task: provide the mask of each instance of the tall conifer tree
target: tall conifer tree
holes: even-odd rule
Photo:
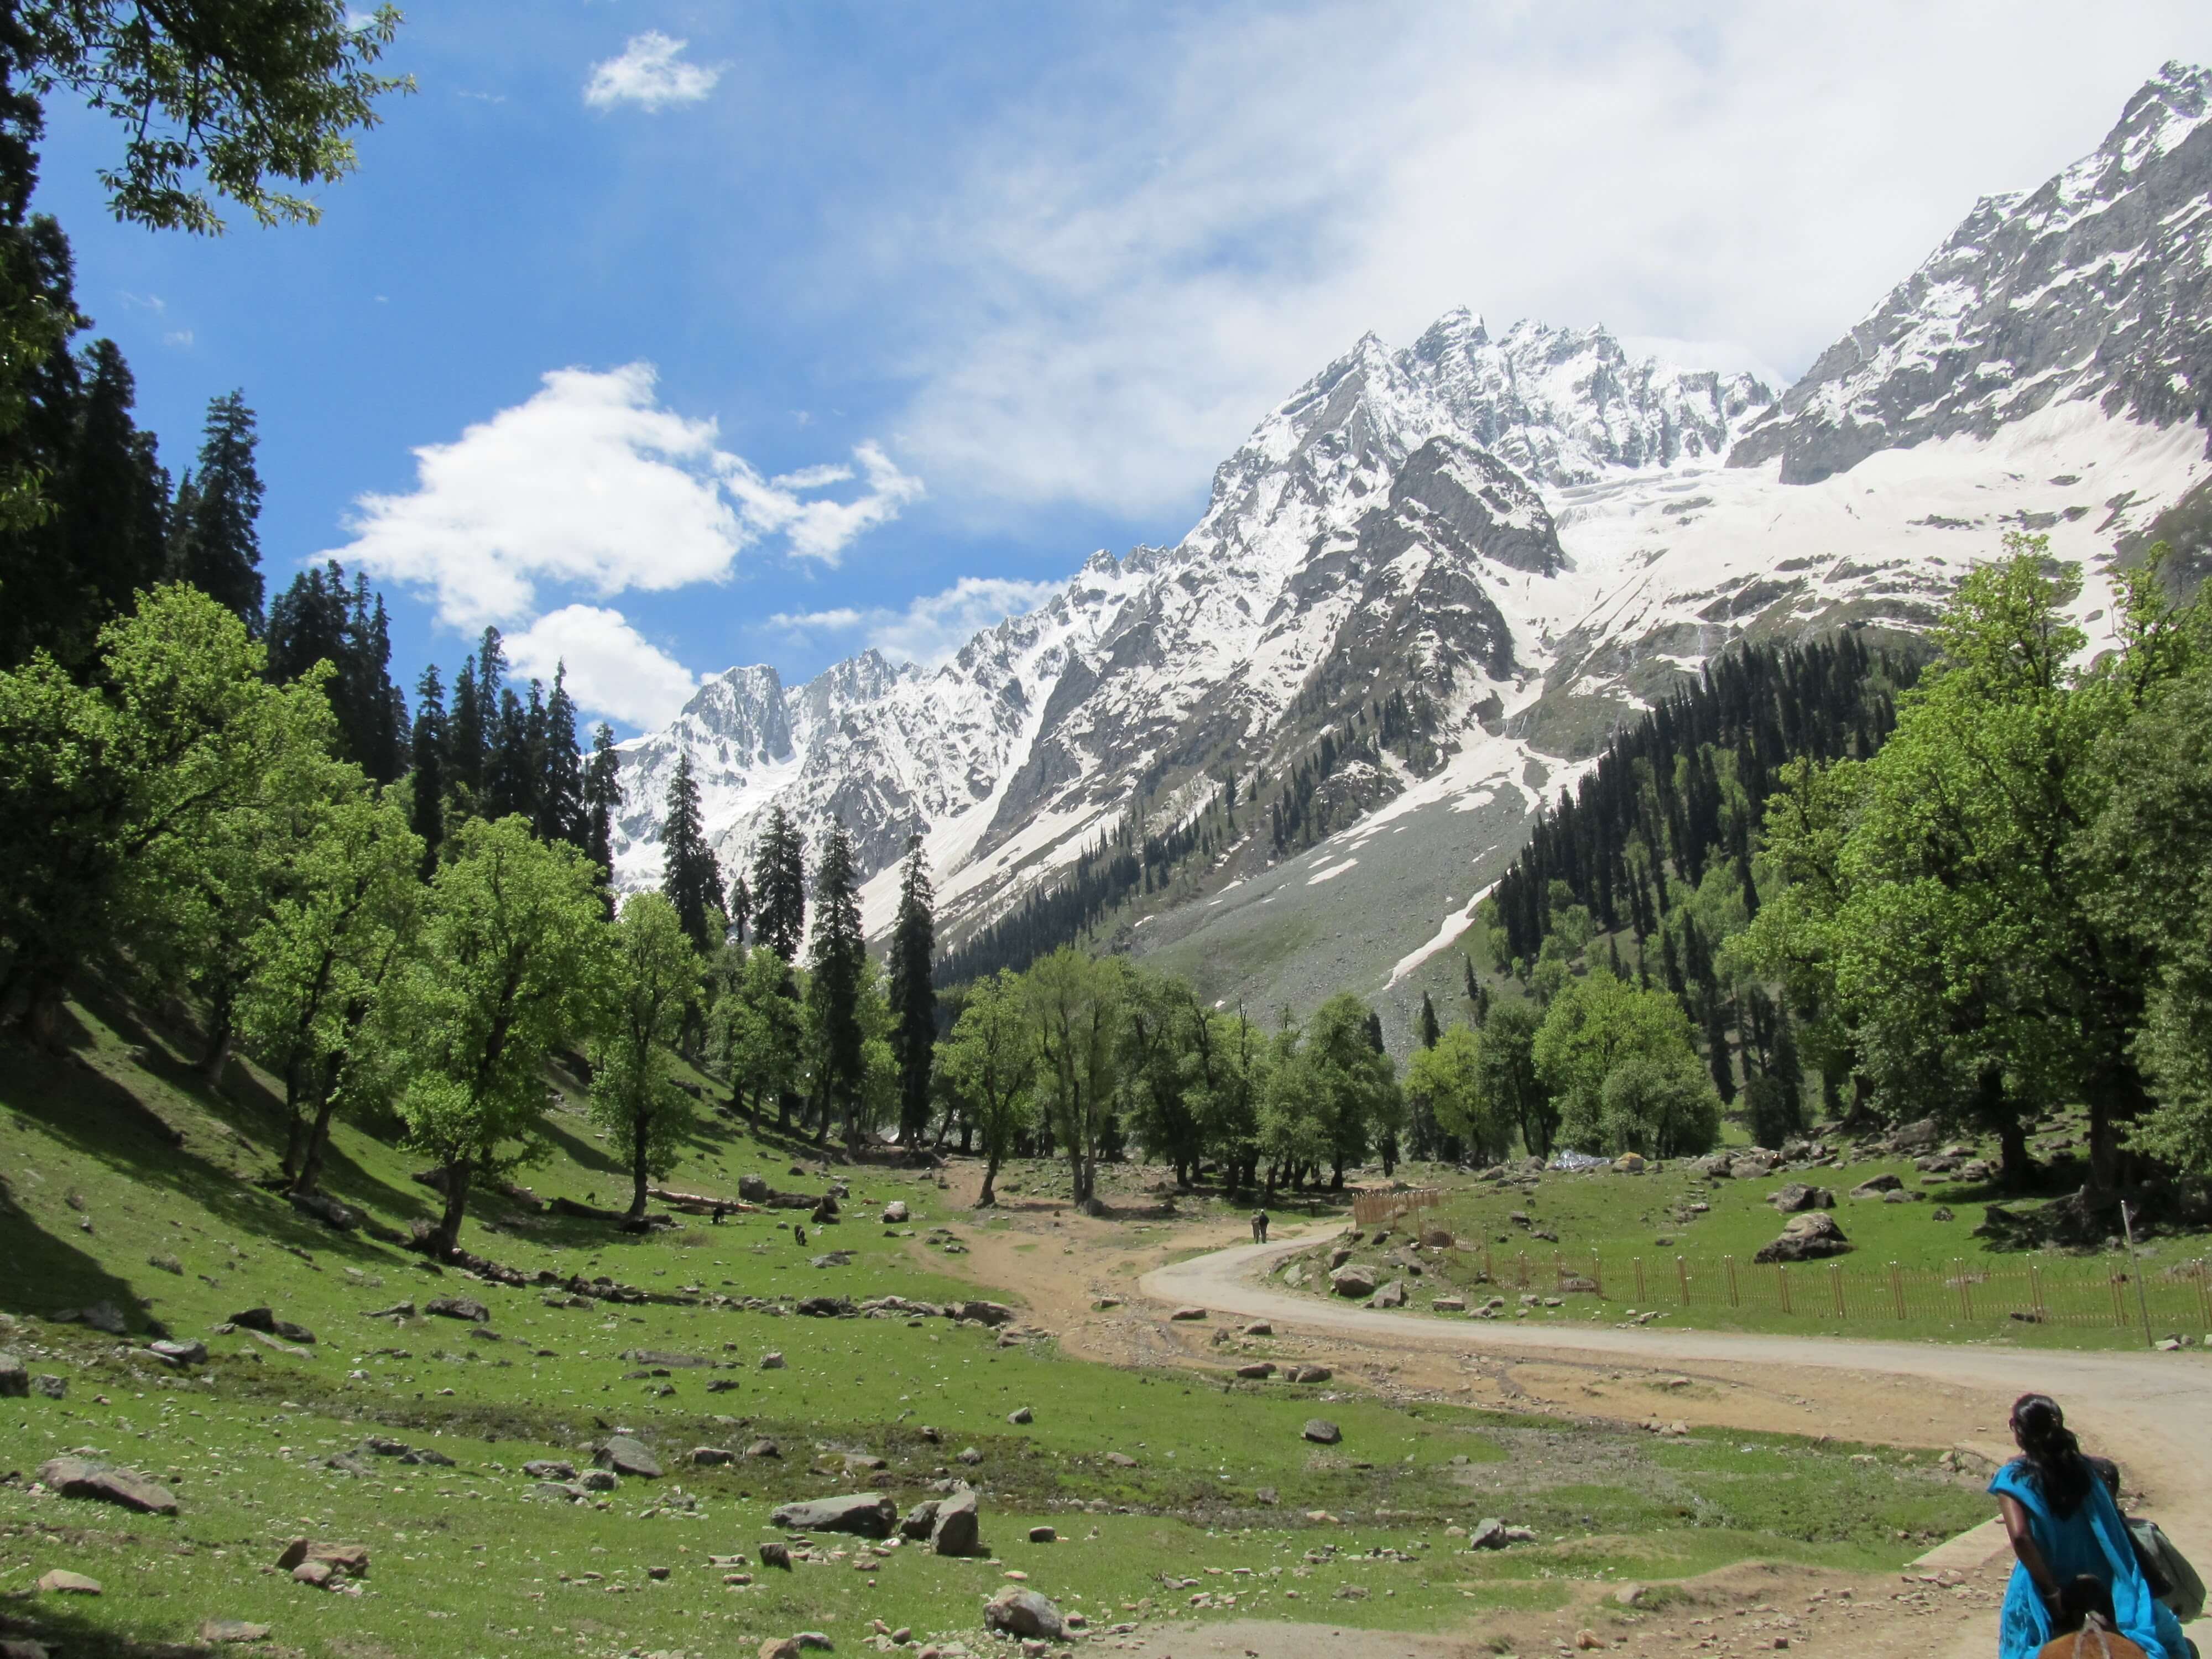
[[[823,1131],[841,1107],[844,1113],[848,1147],[858,1140],[859,1124],[856,1109],[863,1082],[865,1040],[860,1017],[860,1002],[866,959],[853,845],[841,822],[834,819],[817,864],[815,884],[815,924],[811,942],[811,994],[822,1046],[817,1074]]]
[[[805,934],[806,896],[803,842],[781,805],[775,806],[757,848],[750,890],[756,938],[787,963],[794,961]]]
[[[439,673],[434,665],[427,666],[418,682],[416,708],[411,744],[414,769],[410,827],[424,843],[422,873],[426,880],[435,869],[445,832],[445,758],[449,748],[447,718]]]
[[[613,816],[620,809],[622,796],[613,736],[611,727],[603,722],[596,728],[592,754],[584,774],[583,799],[586,813],[586,851],[611,882],[612,875],[611,830]]]
[[[892,1015],[891,1041],[900,1074],[900,1120],[902,1145],[919,1146],[932,1116],[931,1084],[936,1031],[936,1000],[933,979],[934,942],[933,891],[920,835],[909,836],[908,855],[902,872],[900,899],[889,949],[889,994]]]
[[[723,942],[714,936],[714,913],[723,909],[724,899],[719,861],[707,841],[697,788],[689,756],[680,754],[665,801],[663,836],[664,866],[661,890],[675,906],[684,931],[701,954],[712,954]]]
[[[176,574],[234,611],[258,635],[264,621],[264,584],[257,525],[264,493],[256,463],[255,417],[239,391],[212,399],[208,410],[196,476],[196,492],[182,520],[181,562]]]

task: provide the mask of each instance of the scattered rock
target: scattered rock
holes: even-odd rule
[[[566,1460],[532,1460],[522,1465],[522,1472],[532,1479],[540,1480],[565,1481],[575,1480],[577,1472],[573,1463]]]
[[[428,1315],[479,1323],[488,1322],[491,1317],[489,1310],[481,1302],[465,1297],[440,1297],[425,1303],[423,1311]]]
[[[909,1219],[909,1210],[905,1201],[895,1200],[887,1205],[882,1213],[882,1220],[886,1224],[903,1224]]]
[[[416,1304],[410,1299],[403,1299],[385,1309],[375,1310],[366,1316],[371,1318],[386,1318],[404,1319],[414,1317],[416,1311]],[[561,1305],[557,1303],[549,1302],[549,1305]]]
[[[713,1467],[730,1464],[734,1459],[734,1454],[726,1449],[707,1446],[694,1447],[690,1455],[694,1467]]]
[[[657,1458],[641,1442],[630,1436],[616,1434],[602,1443],[593,1455],[596,1468],[620,1475],[649,1479],[660,1479],[664,1471]]]
[[[1818,1208],[1833,1208],[1834,1195],[1830,1190],[1793,1182],[1769,1194],[1765,1201],[1779,1212],[1787,1214]]]
[[[306,1560],[290,1569],[291,1577],[296,1582],[317,1588],[328,1588],[334,1576],[334,1570],[327,1563],[313,1560]]]
[[[35,1393],[47,1399],[59,1401],[67,1396],[67,1380],[61,1376],[53,1374],[41,1374],[33,1378],[33,1387]]]
[[[29,1374],[23,1361],[13,1353],[0,1352],[0,1398],[27,1398],[30,1391]]]
[[[1506,1542],[1504,1523],[1494,1517],[1485,1517],[1469,1532],[1469,1548],[1474,1549],[1502,1549]]]
[[[785,1370],[787,1362],[783,1354],[780,1351],[769,1352],[759,1361],[759,1369],[765,1370]]]
[[[149,1344],[147,1351],[173,1366],[181,1367],[205,1364],[208,1353],[204,1342],[195,1340],[180,1342],[162,1338]]]
[[[1048,1525],[1039,1525],[1029,1528],[1028,1541],[1033,1544],[1045,1544],[1057,1541],[1056,1528]]]
[[[1201,1307],[1187,1306],[1176,1309],[1170,1316],[1172,1321],[1185,1322],[1200,1322],[1207,1319],[1207,1310]]]
[[[142,1513],[175,1515],[178,1508],[177,1499],[166,1488],[135,1471],[88,1462],[75,1456],[52,1459],[39,1469],[39,1480],[63,1496],[110,1503]]]
[[[1924,1192],[1915,1189],[1901,1188],[1883,1193],[1881,1198],[1883,1202],[1892,1204],[1917,1203],[1925,1201],[1927,1195]]]
[[[601,1493],[616,1492],[619,1487],[619,1479],[613,1472],[605,1469],[593,1469],[582,1474],[577,1483],[585,1492]]]
[[[1646,1161],[1641,1155],[1632,1152],[1627,1152],[1615,1159],[1611,1168],[1616,1172],[1628,1174],[1644,1174],[1648,1167]]]
[[[773,1439],[761,1438],[756,1440],[746,1447],[744,1456],[752,1459],[781,1459],[781,1454],[779,1445]]]
[[[270,1635],[270,1627],[266,1625],[236,1620],[210,1619],[203,1621],[198,1631],[201,1642],[214,1644],[251,1643],[265,1640]]]
[[[770,1524],[794,1531],[834,1531],[879,1539],[890,1536],[899,1518],[895,1504],[889,1496],[879,1492],[834,1497],[784,1504],[773,1510]]]
[[[1893,1173],[1884,1173],[1870,1178],[1853,1188],[1850,1196],[1856,1199],[1877,1198],[1889,1192],[1900,1189],[1903,1185],[1901,1178]]]
[[[319,1562],[333,1572],[342,1572],[356,1579],[368,1576],[371,1553],[365,1545],[319,1543],[304,1537],[292,1539],[274,1565],[281,1571],[292,1571],[308,1562]]]
[[[1342,1437],[1340,1426],[1329,1419],[1317,1419],[1307,1420],[1302,1428],[1302,1437],[1308,1442],[1326,1446],[1333,1446],[1340,1443]]]
[[[1847,1252],[1850,1247],[1847,1238],[1831,1214],[1818,1210],[1795,1215],[1777,1238],[1759,1249],[1753,1259],[1756,1263],[1795,1262],[1831,1256]]]
[[[957,1557],[975,1555],[981,1552],[979,1501],[973,1489],[963,1486],[952,1492],[937,1504],[929,1536],[930,1547],[936,1555]]]
[[[1272,1362],[1260,1361],[1237,1367],[1235,1373],[1238,1377],[1251,1380],[1263,1380],[1273,1375],[1275,1368]]]
[[[1374,1269],[1364,1266],[1348,1262],[1334,1269],[1328,1276],[1333,1291],[1338,1296],[1351,1298],[1363,1298],[1374,1294],[1377,1286]]]
[[[1059,1642],[1066,1638],[1066,1625],[1056,1605],[1037,1592],[1017,1584],[1002,1587],[986,1606],[983,1622],[988,1629],[1018,1638]]]
[[[788,1571],[792,1570],[792,1561],[788,1547],[785,1543],[770,1541],[759,1546],[757,1554],[762,1567],[775,1567]]]
[[[1947,1207],[1939,1206],[1930,1212],[1929,1218],[1932,1222],[1945,1223],[1954,1221],[1955,1218],[1953,1212]]]
[[[52,1569],[42,1575],[37,1582],[37,1589],[43,1593],[98,1596],[103,1593],[101,1583],[89,1577],[64,1569]]]
[[[1133,1468],[1138,1466],[1138,1461],[1129,1455],[1117,1451],[1114,1451],[1105,1454],[1105,1461],[1113,1467],[1123,1468]]]
[[[1268,1337],[1273,1334],[1272,1324],[1265,1321],[1256,1321],[1247,1323],[1242,1329],[1242,1334],[1248,1337]]]
[[[1293,1368],[1288,1374],[1288,1380],[1299,1383],[1321,1383],[1332,1380],[1333,1373],[1329,1367],[1315,1364],[1305,1364]]]
[[[899,1529],[901,1535],[909,1540],[918,1542],[927,1540],[933,1532],[936,1516],[940,1505],[939,1500],[926,1499],[917,1504],[900,1522]]]
[[[983,1460],[982,1455],[978,1449],[969,1446],[956,1455],[956,1461],[966,1465],[973,1466],[980,1464]]]
[[[1006,1420],[1012,1425],[1024,1425],[1030,1424],[1034,1421],[1034,1413],[1032,1408],[1024,1406],[1008,1413]]]
[[[1403,1308],[1408,1301],[1408,1293],[1402,1279],[1394,1279],[1384,1285],[1372,1294],[1370,1306],[1384,1309]]]

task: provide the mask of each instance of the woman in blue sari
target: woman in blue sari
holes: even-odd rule
[[[2001,1611],[1999,1659],[2031,1659],[2066,1626],[2060,1618],[2063,1592],[2079,1577],[2093,1577],[2110,1592],[2117,1629],[2153,1659],[2190,1659],[2191,1652],[2174,1614],[2154,1598],[2137,1562],[2125,1525],[2108,1492],[2084,1457],[2056,1401],[2031,1393],[2014,1403],[2010,1425],[2022,1455],[2001,1468],[1990,1483],[2017,1559]]]

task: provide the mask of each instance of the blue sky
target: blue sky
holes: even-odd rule
[[[1919,260],[1984,192],[2030,187],[2096,142],[2160,60],[2212,58],[2212,20],[2199,3],[2102,6],[2086,36],[2079,4],[1579,5],[683,4],[647,0],[416,6],[389,60],[420,84],[362,143],[360,173],[324,192],[321,225],[198,240],[114,226],[92,175],[114,152],[104,125],[55,100],[40,199],[74,236],[82,305],[125,349],[172,470],[188,465],[207,398],[240,386],[262,420],[264,567],[272,589],[323,552],[368,566],[393,601],[398,672],[453,662],[488,621],[540,672],[564,656],[586,705],[627,732],[667,717],[697,675],[764,659],[795,681],[868,643],[927,661],[1069,573],[1092,548],[1176,540],[1201,512],[1212,470],[1267,408],[1370,328],[1398,344],[1451,306],[1613,331],[1680,361],[1796,373]]]

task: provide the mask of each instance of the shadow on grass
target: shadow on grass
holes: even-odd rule
[[[125,1312],[126,1317],[144,1317],[134,1289],[65,1239],[49,1233],[17,1204],[4,1181],[0,1179],[0,1258],[8,1263],[8,1272],[0,1277],[0,1307],[12,1313],[45,1315],[70,1305],[85,1307],[106,1300]]]

